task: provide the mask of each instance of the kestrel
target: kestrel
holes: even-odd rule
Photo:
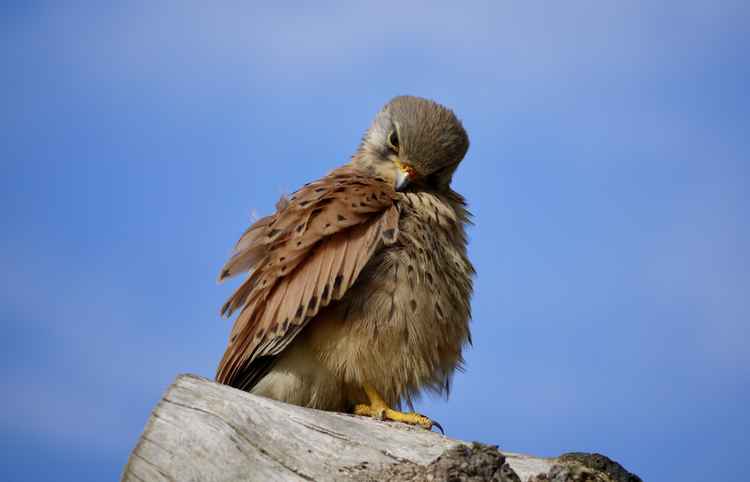
[[[335,411],[352,411],[357,414],[430,427],[435,423],[423,415],[398,411],[404,401],[411,407],[413,398],[423,389],[447,393],[452,373],[463,364],[462,349],[470,340],[469,326],[473,268],[467,256],[466,224],[471,221],[464,198],[450,188],[452,177],[470,145],[465,129],[452,111],[434,101],[402,95],[388,102],[375,118],[350,162],[277,202],[276,213],[255,222],[239,240],[219,279],[249,272],[248,277],[222,308],[225,317],[240,309],[215,378],[219,382],[263,396],[306,407]]]

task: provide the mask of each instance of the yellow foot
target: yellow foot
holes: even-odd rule
[[[367,416],[381,420],[390,420],[414,425],[418,425],[427,429],[431,430],[433,426],[436,427],[444,434],[442,426],[438,423],[423,415],[413,412],[406,413],[398,411],[385,407],[374,407],[370,405],[359,404],[355,406],[354,411],[355,415]]]
[[[370,399],[371,405],[359,404],[354,407],[354,414],[364,416],[375,418],[381,420],[390,420],[419,426],[431,430],[433,426],[438,428],[444,435],[444,430],[440,424],[423,415],[413,412],[405,413],[389,408],[377,392],[370,385],[364,385],[365,392]]]

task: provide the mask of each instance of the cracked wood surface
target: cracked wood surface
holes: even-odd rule
[[[419,464],[429,464],[447,450],[463,443],[420,428],[348,415],[307,409],[256,396],[192,375],[180,375],[169,388],[153,412],[123,471],[122,481],[253,481],[348,480],[365,463],[368,469],[379,469],[395,463],[409,461]],[[524,482],[531,475],[547,473],[555,460],[503,452],[509,464]]]

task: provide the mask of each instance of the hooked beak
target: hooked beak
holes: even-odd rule
[[[415,171],[411,167],[404,164],[399,161],[396,161],[397,169],[395,184],[395,191],[403,191],[410,183],[415,175]]]

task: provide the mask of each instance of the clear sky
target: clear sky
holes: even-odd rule
[[[473,324],[474,346],[466,351],[467,371],[456,376],[450,401],[425,397],[416,408],[440,421],[452,437],[498,444],[503,449],[551,456],[568,451],[599,451],[619,461],[648,481],[746,481],[750,396],[750,203],[750,93],[750,3],[743,1],[588,1],[558,2],[309,2],[261,8],[246,2],[90,2],[4,2],[0,10],[0,368],[0,480],[116,480],[155,403],[176,375],[185,371],[211,377],[224,348],[230,323],[218,317],[218,308],[236,283],[216,285],[217,272],[252,216],[268,214],[281,195],[347,161],[376,111],[395,94],[430,97],[453,108],[464,122],[473,143],[453,182],[467,198],[477,224],[470,230],[470,255],[477,268]]]

